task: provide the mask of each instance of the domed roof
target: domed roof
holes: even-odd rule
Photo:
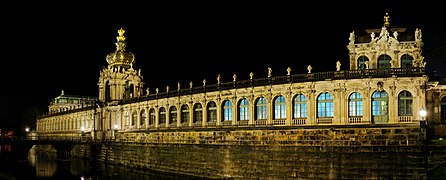
[[[109,66],[120,66],[126,68],[131,68],[134,63],[134,54],[130,52],[126,52],[125,49],[126,45],[125,40],[126,39],[124,35],[125,31],[121,28],[118,32],[119,35],[117,36],[116,51],[107,55],[106,57],[107,63],[108,61]]]

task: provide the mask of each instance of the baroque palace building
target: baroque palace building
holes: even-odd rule
[[[348,47],[349,53],[349,70],[340,70],[341,63],[337,62],[335,71],[323,72],[312,72],[312,66],[307,67],[308,72],[303,74],[292,74],[289,67],[286,75],[273,76],[271,67],[267,77],[255,78],[252,72],[249,79],[239,80],[235,74],[232,82],[221,82],[218,74],[215,84],[209,84],[204,79],[202,84],[196,85],[191,83],[185,86],[169,87],[161,91],[157,87],[155,92],[151,93],[148,88],[144,89],[143,77],[140,69],[134,69],[135,55],[126,51],[125,32],[122,28],[118,31],[116,50],[105,57],[108,65],[101,70],[98,85],[99,93],[98,98],[88,97],[67,96],[63,93],[49,105],[49,113],[37,118],[37,131],[40,135],[53,136],[90,136],[96,139],[113,139],[116,133],[190,130],[194,129],[207,130],[229,127],[233,128],[242,127],[305,127],[345,125],[367,127],[367,125],[384,124],[419,124],[425,118],[434,135],[442,136],[446,135],[446,84],[444,79],[431,77],[425,71],[426,62],[422,54],[423,43],[421,29],[411,29],[391,27],[386,14],[383,27],[379,29],[367,29],[364,34],[350,33]],[[420,110],[427,110],[427,117],[420,116]]]

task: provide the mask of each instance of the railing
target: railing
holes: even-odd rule
[[[349,119],[349,124],[355,124],[362,123],[362,117],[358,116],[354,117],[349,117],[349,118],[348,121]]]
[[[167,92],[163,92],[127,99],[121,100],[119,104],[125,104],[149,100],[194,94],[222,90],[260,86],[302,82],[313,81],[335,80],[340,79],[348,79],[371,78],[377,78],[397,76],[406,77],[426,75],[425,68],[389,68],[387,69],[369,69],[353,70],[335,71],[321,72],[302,74],[287,75],[264,78],[260,78],[245,80],[239,80],[217,84],[213,84],[202,86],[198,86],[190,88],[180,89]]]
[[[408,123],[412,122],[412,116],[400,116],[398,117],[399,121],[400,122],[404,123],[408,122]]]

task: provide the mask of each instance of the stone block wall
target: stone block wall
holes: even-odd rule
[[[375,127],[365,128],[337,127],[294,129],[227,129],[207,131],[192,130],[182,131],[142,132],[133,132],[119,133],[115,142],[104,143],[100,149],[97,158],[102,162],[141,169],[155,170],[155,171],[210,178],[257,179],[306,179],[310,178],[325,179],[426,179],[427,173],[427,157],[422,150],[423,133],[419,128],[395,126],[396,127]],[[86,156],[91,149],[85,145],[76,147],[71,153]]]

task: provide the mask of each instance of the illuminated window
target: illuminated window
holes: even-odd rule
[[[286,119],[286,104],[285,97],[281,95],[277,97],[274,102],[274,119]]]
[[[163,107],[162,106],[159,110],[159,124],[165,124],[166,122],[166,109]]]
[[[401,68],[411,68],[412,66],[413,57],[407,54],[403,54],[405,55],[402,55],[401,60]]]
[[[267,118],[267,103],[265,98],[263,97],[259,97],[261,98],[258,98],[256,105],[256,119],[259,120],[266,120]]]
[[[209,102],[208,105],[207,111],[208,117],[208,122],[213,122],[217,121],[217,110],[216,103],[213,101]]]
[[[387,115],[387,110],[388,94],[384,91],[375,91],[372,95],[372,115],[376,116],[383,115]]]
[[[201,122],[202,120],[202,110],[203,112],[202,105],[200,103],[196,103],[194,106],[194,110],[193,123],[197,122]]]
[[[135,110],[132,114],[132,124],[130,125],[135,126],[137,123],[137,118],[138,116],[136,111]]]
[[[399,93],[398,98],[398,115],[401,116],[412,116],[413,112],[412,109],[413,99],[411,93],[407,91],[403,91]]]
[[[155,111],[152,107],[149,111],[149,124],[151,125],[155,124],[156,120],[156,116]]]
[[[189,122],[189,110],[188,105],[183,105],[181,109],[181,123],[185,123]]]
[[[225,100],[223,104],[224,104],[223,107],[223,121],[232,121],[232,102],[228,100]]]
[[[175,106],[171,106],[170,108],[169,121],[170,124],[176,124],[177,120],[177,108]]]
[[[249,104],[248,100],[244,98],[244,99],[241,100],[239,106],[239,120],[249,120]]]
[[[317,99],[317,116],[320,117],[333,117],[334,111],[333,102],[333,98],[331,94],[327,92],[320,94]]]
[[[146,112],[143,108],[143,110],[141,110],[140,117],[140,125],[145,125],[146,117]]]
[[[353,92],[349,97],[349,116],[363,116],[363,107],[362,98],[361,94],[357,92]]]
[[[130,115],[128,111],[125,111],[124,116],[125,121],[125,125],[127,128],[130,124]]]
[[[366,69],[366,62],[370,60],[365,56],[363,55],[362,57],[361,55],[358,59],[358,69]]]
[[[306,104],[307,102],[306,100],[306,96],[302,94],[297,94],[294,99],[293,114],[293,118],[306,118],[307,116],[307,108]]]
[[[378,68],[382,69],[391,68],[391,62],[390,64],[391,58],[389,55],[385,54],[381,55],[380,55],[378,59]]]

